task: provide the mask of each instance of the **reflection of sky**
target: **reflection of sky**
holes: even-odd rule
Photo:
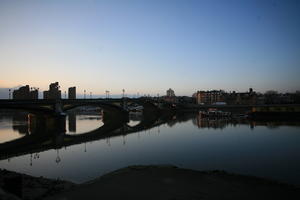
[[[132,127],[133,127],[139,124],[140,122],[141,121],[131,120],[126,124],[128,125]]]
[[[122,89],[126,88],[126,93],[137,94],[165,94],[165,90],[172,87],[178,95],[190,95],[197,89],[218,89],[246,91],[251,85],[255,90],[277,89],[282,91],[299,89],[300,26],[299,1],[288,0],[280,1],[256,1],[250,0],[236,1],[211,0],[199,1],[168,0],[164,1],[125,1],[113,0],[91,1],[18,1],[2,0],[0,4],[0,87],[11,87],[23,84],[28,84],[39,87],[43,90],[47,89],[50,82],[59,81],[63,91],[70,86],[76,85],[78,93],[83,93],[84,89],[95,94],[103,94],[106,89],[112,94],[120,94]]]
[[[215,169],[226,170],[230,172],[267,177],[287,182],[300,184],[300,175],[299,171],[300,165],[300,160],[299,156],[300,148],[299,144],[300,140],[299,127],[281,126],[276,129],[270,129],[264,126],[260,126],[250,129],[249,125],[227,126],[222,129],[200,129],[194,125],[192,121],[177,123],[170,127],[166,124],[141,132],[123,136],[66,147],[59,150],[59,154],[61,161],[58,165],[55,161],[57,154],[56,150],[51,150],[40,153],[40,159],[33,159],[33,165],[29,166],[30,160],[30,155],[21,156],[16,158],[0,161],[0,167],[30,174],[37,176],[42,176],[54,178],[58,177],[77,182],[81,182],[93,179],[100,175],[125,166],[141,164],[172,164],[181,167],[202,170],[211,170]]]
[[[67,116],[66,120],[66,134],[76,134],[85,133],[91,131],[100,127],[104,124],[100,115],[76,115],[76,131],[70,131],[69,124],[69,116]]]
[[[6,117],[4,118],[0,118],[0,143],[2,143],[10,141],[24,136],[23,134],[19,134],[18,131],[12,129],[12,118],[10,117]],[[19,125],[24,125],[24,121],[21,121],[20,120]]]
[[[29,125],[25,117],[22,121],[21,119],[16,120],[16,119],[12,120],[13,116],[13,114],[7,114],[7,116],[2,116],[2,118],[0,118],[0,143],[6,142],[23,137],[25,135],[19,133],[19,130],[13,130],[12,126],[15,126],[15,128],[22,128],[20,129],[24,131],[24,127],[26,131],[27,130]],[[67,115],[66,120],[66,133],[69,134],[78,134],[88,132],[98,128],[102,126],[103,124],[102,119],[100,115],[76,115],[75,122],[76,130],[74,131],[69,131],[69,118]],[[34,131],[34,127],[32,127],[33,129]]]

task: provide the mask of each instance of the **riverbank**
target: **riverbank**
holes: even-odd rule
[[[231,174],[221,171],[198,171],[179,168],[172,166],[130,166],[105,175],[92,181],[85,183],[76,185],[72,183],[64,181],[32,177],[22,174],[23,178],[22,186],[24,194],[22,199],[44,199],[51,200],[62,199],[66,200],[87,199],[183,199],[277,199],[300,199],[300,189],[294,186],[280,183],[256,177]],[[21,174],[1,170],[0,185],[2,189],[7,188],[3,181],[5,177]],[[0,199],[21,199],[7,191],[5,191],[6,196],[2,194],[0,189]]]
[[[46,196],[50,196],[58,193],[64,191],[68,190],[75,186],[76,184],[67,181],[57,180],[48,179],[43,177],[35,177],[23,174],[1,169],[0,172],[0,200],[18,200],[22,199],[27,200],[33,200],[42,199],[46,197]]]

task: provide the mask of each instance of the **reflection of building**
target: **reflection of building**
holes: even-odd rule
[[[70,87],[68,90],[68,99],[76,99],[76,87]]]
[[[76,114],[74,113],[69,113],[68,118],[69,132],[76,132]]]
[[[49,89],[48,91],[44,91],[44,99],[61,99],[61,90],[59,90],[59,86],[60,87],[58,82],[54,82],[56,83],[52,83],[49,85]]]
[[[199,115],[195,116],[197,117],[193,119],[193,124],[199,128],[206,128],[221,129],[225,128],[229,123],[228,119],[212,119],[208,117],[203,117],[202,118],[200,112]]]
[[[30,132],[28,131],[29,127],[27,121],[28,121],[28,117],[27,114],[15,114],[14,116],[13,114],[12,121],[12,127],[14,131],[16,131],[21,134],[27,134]]]
[[[14,90],[13,93],[13,99],[38,99],[38,90],[36,89],[30,90],[30,89],[29,85],[25,85],[27,86],[23,86],[18,89],[19,90]]]
[[[222,100],[222,94],[225,93],[221,90],[213,90],[211,91],[197,91],[197,93],[195,95],[196,100],[197,104],[213,104],[217,102],[221,102]]]

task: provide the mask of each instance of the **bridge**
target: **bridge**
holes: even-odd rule
[[[108,106],[114,107],[119,105],[118,109],[123,108],[125,111],[128,102],[144,103],[146,100],[143,98],[136,99],[124,98],[118,98],[114,99],[110,98],[111,99],[34,99],[26,100],[28,99],[20,100],[8,100],[0,99],[0,109],[19,109],[28,111],[44,113],[51,114],[59,114],[70,109],[80,106],[84,106],[93,105],[105,107]]]
[[[94,106],[99,107],[104,111],[105,121],[112,118],[122,120],[128,118],[128,105],[134,103],[143,106],[143,115],[145,116],[158,115],[162,110],[167,109],[172,109],[171,105],[165,102],[156,101],[152,99],[146,98],[111,98],[107,99],[56,99],[58,100],[50,99],[21,100],[0,100],[0,109],[5,109],[24,110],[34,114],[47,114],[51,115],[60,116],[65,112],[71,109],[82,106]]]
[[[22,100],[8,100],[0,99],[0,109],[11,109],[24,110],[32,113],[43,114],[49,114],[58,116],[71,109],[82,106],[96,106],[100,107],[104,110],[106,118],[105,120],[109,118],[119,119],[128,117],[128,106],[132,103],[138,104],[143,106],[143,115],[156,115],[165,110],[169,111],[184,110],[207,110],[211,108],[215,108],[219,110],[234,112],[241,112],[250,111],[254,108],[272,108],[279,109],[283,107],[290,109],[299,110],[300,104],[281,104],[259,105],[200,105],[192,104],[176,103],[172,103],[157,99],[153,98],[146,98],[142,97],[140,98],[110,98],[102,99],[104,98],[94,99],[44,99]]]
[[[54,148],[57,149],[59,148],[91,141],[109,138],[111,137],[125,135],[149,129],[172,120],[176,113],[176,110],[181,106],[180,104],[172,105],[160,102],[150,99],[143,98],[135,99],[124,98],[120,99],[81,99],[71,100],[67,99],[55,100],[0,100],[0,109],[19,109],[28,111],[48,117],[46,120],[37,122],[38,126],[37,129],[39,133],[33,133],[12,141],[0,144],[0,160],[3,159],[35,152],[39,152]],[[101,107],[104,111],[104,117],[103,119],[104,125],[97,129],[84,134],[76,135],[69,135],[65,133],[65,117],[56,117],[61,115],[61,113],[80,106],[87,106],[89,105]],[[127,105],[131,103],[136,103],[143,106],[143,117],[141,122],[137,125],[133,127],[127,125],[128,115]],[[203,109],[216,108],[221,110],[244,109],[251,110],[252,105],[201,105],[199,106],[195,106],[196,109]],[[286,107],[299,107],[299,105],[262,105],[258,107],[264,108],[285,106]],[[47,128],[45,124],[51,125]]]

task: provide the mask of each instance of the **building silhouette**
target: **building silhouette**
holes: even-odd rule
[[[76,114],[74,113],[69,113],[68,118],[69,132],[76,132]]]
[[[195,95],[196,99],[196,103],[199,104],[214,104],[214,103],[222,101],[222,96],[224,92],[225,91],[219,90],[213,90],[209,91],[197,91],[197,93]]]
[[[71,87],[69,88],[68,89],[68,99],[76,99],[76,87]]]
[[[13,99],[38,99],[38,89],[36,89],[30,90],[30,89],[29,85],[25,85],[27,86],[23,86],[18,89],[13,91]]]
[[[174,89],[173,91],[170,87],[166,92],[166,96],[169,97],[175,97],[175,94]]]
[[[44,91],[43,95],[44,97],[44,99],[61,99],[61,90],[59,90],[60,87],[58,82],[54,82],[56,83],[52,83],[49,85],[49,89],[48,91]]]
[[[252,104],[257,104],[261,101],[257,94],[256,93],[252,88],[249,88],[249,91],[245,92],[238,92],[232,91],[234,92],[226,94],[225,93],[224,98],[228,105],[229,104],[241,105]]]
[[[214,104],[223,105],[227,104],[228,105],[248,105],[259,104],[263,104],[264,100],[264,96],[260,95],[257,94],[253,89],[254,88],[248,88],[250,89],[246,92],[237,92],[233,91],[229,93],[225,92],[222,90],[201,91],[198,91],[192,95],[195,99],[197,104],[202,104],[209,105]]]

